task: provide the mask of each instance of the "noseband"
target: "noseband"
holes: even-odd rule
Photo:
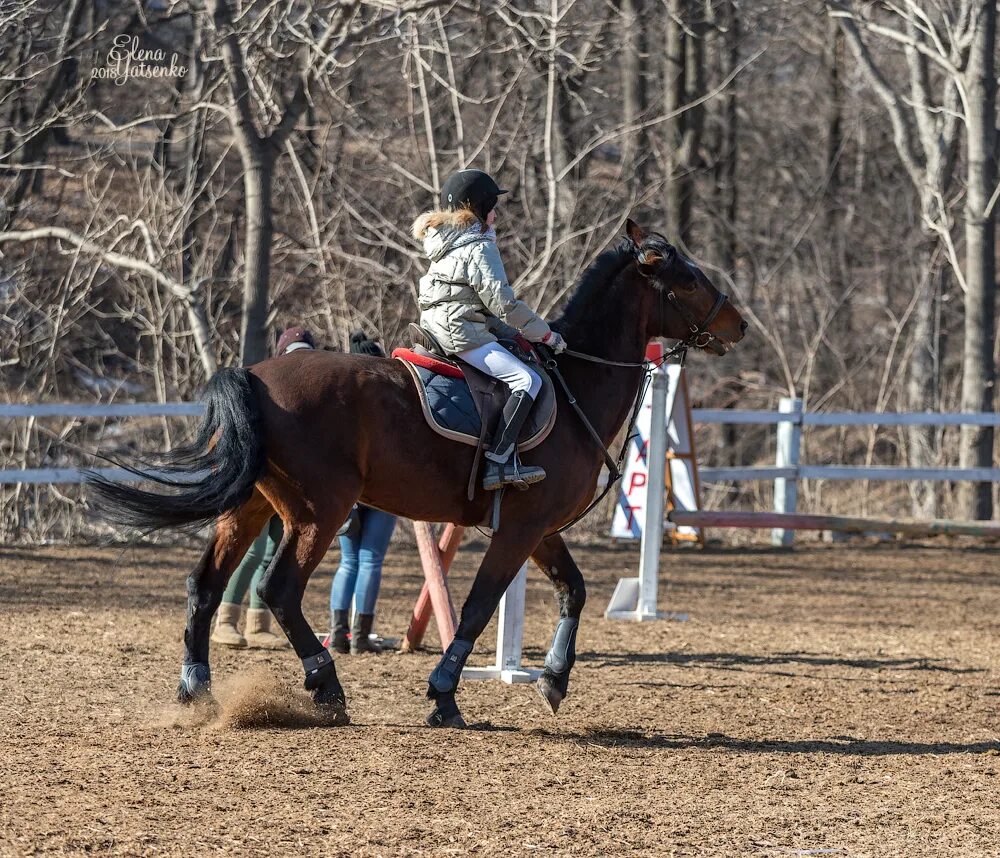
[[[684,349],[692,347],[703,348],[718,338],[708,328],[718,315],[728,298],[725,293],[719,292],[711,309],[700,325],[695,323],[688,309],[677,297],[674,291],[670,290],[666,294],[666,298],[687,324],[690,334],[683,340],[682,345]]]

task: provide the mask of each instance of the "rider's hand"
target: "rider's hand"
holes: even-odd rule
[[[554,353],[558,354],[562,352],[567,348],[567,344],[564,338],[556,331],[552,330],[540,341],[545,345],[551,349]]]

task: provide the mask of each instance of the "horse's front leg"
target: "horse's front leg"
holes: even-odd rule
[[[501,598],[533,549],[540,535],[535,528],[519,530],[515,525],[505,522],[502,529],[495,534],[480,566],[468,596],[462,608],[461,617],[455,636],[429,677],[428,696],[435,704],[426,724],[435,727],[465,727],[465,722],[456,703],[455,695],[464,665],[475,644],[498,607]]]
[[[544,539],[532,554],[533,561],[553,583],[559,600],[560,618],[544,663],[544,669],[535,687],[552,713],[556,714],[567,693],[570,673],[576,658],[575,645],[580,616],[586,601],[586,591],[583,577],[561,536],[555,535]]]
[[[221,602],[222,595],[229,578],[272,513],[270,505],[257,493],[241,507],[220,517],[210,542],[198,563],[187,579],[187,618],[184,636],[185,650],[177,696],[178,702],[187,703],[210,696],[211,674],[209,662],[209,643],[212,619]]]

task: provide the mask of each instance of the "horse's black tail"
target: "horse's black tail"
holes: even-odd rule
[[[262,415],[245,369],[227,368],[219,371],[211,378],[205,393],[206,414],[193,441],[166,454],[160,464],[145,464],[141,469],[119,462],[113,463],[142,478],[174,490],[163,494],[113,481],[92,471],[87,473],[89,496],[101,516],[111,522],[150,531],[162,528],[196,529],[213,521],[225,512],[241,505],[251,497],[255,483],[265,464],[264,436]]]

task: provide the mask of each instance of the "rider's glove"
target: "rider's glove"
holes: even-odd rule
[[[567,348],[567,344],[564,338],[556,331],[550,330],[541,341],[545,345],[557,354],[561,353]]]

